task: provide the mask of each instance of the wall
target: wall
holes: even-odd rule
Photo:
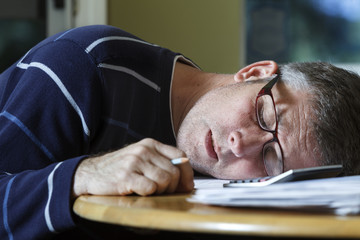
[[[147,41],[172,49],[173,51],[180,52],[198,64],[202,69],[206,71],[226,73],[232,73],[238,70],[243,64],[243,54],[241,50],[244,44],[242,36],[242,18],[243,0],[108,0],[108,24],[118,27],[130,32]]]

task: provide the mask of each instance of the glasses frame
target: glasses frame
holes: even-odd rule
[[[280,143],[278,139],[278,133],[277,135],[278,129],[278,120],[275,103],[271,89],[279,79],[279,75],[278,75],[271,80],[261,89],[257,95],[255,104],[255,108],[257,120],[258,124],[261,129],[265,131],[273,134],[273,138],[270,140],[264,143],[262,150],[263,161],[265,168],[266,173],[270,176],[266,161],[264,157],[264,152],[265,146],[273,142],[275,142],[279,145],[281,156],[281,174],[284,170],[284,164],[283,151]],[[275,112],[276,120],[275,130],[270,130],[265,128],[260,124],[258,112],[258,99],[264,95],[268,95],[271,97],[273,104]]]

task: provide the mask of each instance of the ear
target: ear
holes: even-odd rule
[[[238,71],[234,76],[234,80],[237,82],[242,82],[246,81],[255,80],[271,77],[273,75],[277,73],[278,67],[277,63],[273,61],[259,61],[245,67]]]

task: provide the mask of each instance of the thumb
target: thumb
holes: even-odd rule
[[[194,188],[194,173],[192,168],[189,162],[184,163],[179,165],[177,165],[180,171],[180,177],[178,186],[176,191],[179,192],[191,192]]]

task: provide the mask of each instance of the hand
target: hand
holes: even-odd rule
[[[75,173],[74,179],[73,196],[76,197],[83,194],[108,195],[125,195],[135,193],[141,195],[145,195],[178,192],[188,192],[192,190],[194,185],[193,180],[193,170],[188,162],[175,166],[169,161],[172,159],[185,156],[184,152],[172,146],[166,145],[152,139],[145,139],[141,141],[116,151],[101,156],[93,157],[83,160],[79,165]]]

